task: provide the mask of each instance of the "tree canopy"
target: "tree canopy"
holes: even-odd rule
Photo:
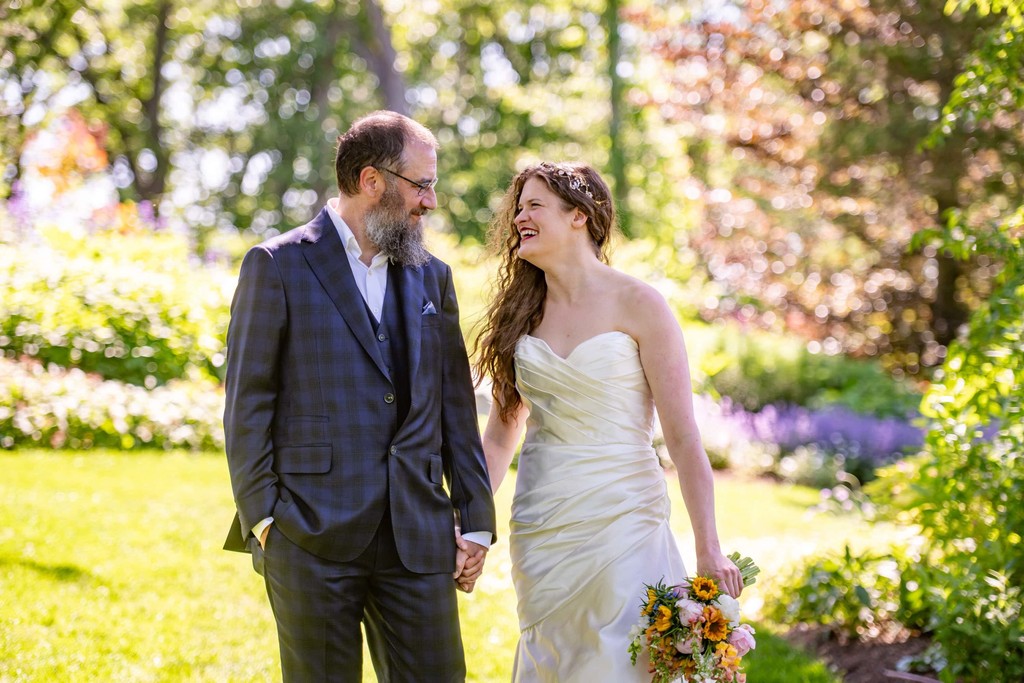
[[[0,194],[18,197],[27,140],[73,109],[106,157],[119,197],[150,206],[161,223],[188,230],[199,255],[213,251],[225,235],[241,235],[247,243],[307,221],[334,189],[333,148],[336,136],[360,115],[381,107],[409,113],[434,130],[442,144],[439,165],[441,206],[431,223],[468,241],[483,239],[496,200],[518,167],[541,158],[584,160],[599,168],[613,184],[624,235],[651,242],[651,260],[694,293],[690,308],[705,318],[800,333],[818,352],[880,357],[893,373],[924,377],[941,364],[948,344],[988,294],[1005,256],[979,253],[961,261],[926,240],[910,249],[914,234],[951,223],[981,227],[1021,202],[1024,161],[1018,6],[1010,0],[975,3],[938,0],[797,0],[779,5],[761,0],[730,4],[653,0],[519,3],[458,0],[198,0],[95,0],[15,0],[0,10],[0,71],[3,149]]]

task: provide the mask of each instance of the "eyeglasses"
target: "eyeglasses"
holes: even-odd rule
[[[417,194],[422,197],[429,191],[434,188],[438,181],[436,177],[425,183],[418,182],[402,175],[390,169],[381,167],[378,169],[381,170],[386,171],[418,188]]]

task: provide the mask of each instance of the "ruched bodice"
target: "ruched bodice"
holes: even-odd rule
[[[527,335],[517,345],[516,362],[517,387],[531,410],[526,441],[530,443],[558,445],[611,444],[651,445],[653,434],[653,403],[635,341],[624,332],[612,331],[589,338],[580,344],[564,359],[555,354],[543,340]]]
[[[638,621],[643,582],[679,581],[686,575],[668,523],[670,512],[665,477],[652,446],[654,405],[634,338],[614,330],[589,338],[562,359],[541,339],[525,335],[517,344],[515,356],[517,387],[530,412],[520,460],[510,526],[510,542],[521,632],[513,677],[516,682],[585,683],[649,681],[646,664],[631,665],[627,651],[629,628]]]

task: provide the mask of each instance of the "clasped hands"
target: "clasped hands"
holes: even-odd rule
[[[460,533],[460,529],[456,526],[455,533],[457,549],[456,556],[456,568],[453,575],[458,590],[467,593],[472,593],[476,582],[482,572],[486,555],[488,548],[464,539]]]

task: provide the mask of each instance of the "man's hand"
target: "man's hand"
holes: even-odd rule
[[[487,548],[466,540],[462,537],[460,531],[455,529],[457,547],[456,560],[456,569],[453,575],[457,585],[457,589],[470,594],[474,590],[475,583],[481,574],[483,569]]]
[[[266,526],[263,530],[260,536],[259,541],[260,547],[265,550],[265,546],[266,540],[268,536],[270,528],[272,525],[272,523]]]

